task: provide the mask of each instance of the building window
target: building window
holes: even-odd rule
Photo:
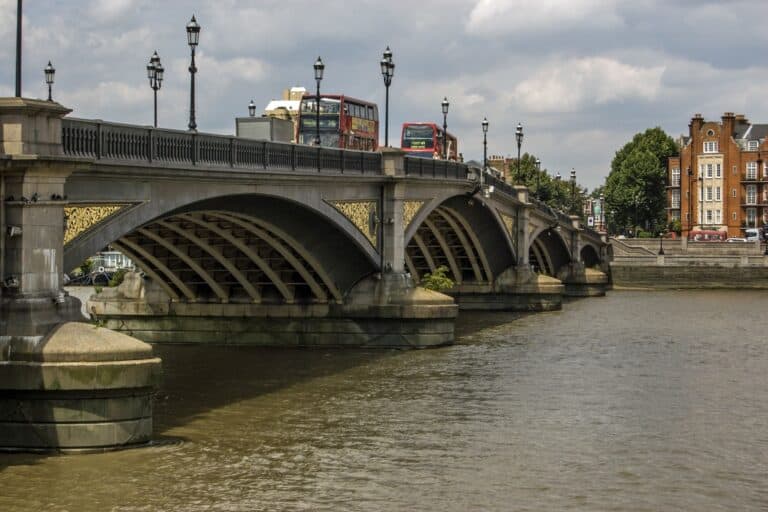
[[[766,224],[768,223],[768,208],[764,208],[763,211],[763,215],[762,220],[763,218],[763,223]]]
[[[756,227],[756,225],[757,213],[756,208],[747,208],[746,211],[746,223],[748,227]]]
[[[713,214],[712,210],[706,210],[706,221],[708,224],[712,224],[713,220]]]
[[[735,212],[732,212],[732,220],[737,220],[737,212],[733,211]]]
[[[747,150],[750,151],[757,151],[758,149],[758,141],[756,140],[749,140],[747,144]]]
[[[715,222],[716,224],[720,224],[722,223],[721,210],[715,210]]]
[[[680,169],[678,168],[673,168],[672,170],[671,185],[674,186],[680,186]]]
[[[712,178],[713,176],[713,165],[711,164],[707,164],[706,169],[706,177],[708,178]]]
[[[705,141],[704,144],[703,152],[706,153],[717,153],[718,151],[718,142],[716,141]]]
[[[746,167],[746,179],[749,180],[756,180],[757,178],[757,162],[747,162]]]
[[[735,164],[732,168],[732,173],[733,175],[737,175],[738,173],[737,167]]]
[[[719,178],[721,177],[721,164],[719,163],[717,163],[715,167],[715,175],[718,179]]]
[[[737,196],[737,192],[736,188],[733,188],[731,193],[731,197],[736,198]]]
[[[768,177],[768,162],[767,162],[763,164],[763,177]]]
[[[674,220],[680,220],[680,211],[678,210],[671,212],[671,219]],[[768,209],[766,209],[766,212],[768,212]]]
[[[721,186],[720,188],[719,186],[715,188],[715,199],[716,201],[720,201],[721,199]]]
[[[712,188],[711,186],[706,188],[706,200],[708,201],[712,201],[713,197],[713,186]]]
[[[757,185],[746,185],[746,204],[753,205],[757,203]]]
[[[672,190],[671,197],[671,208],[680,208],[680,191],[678,190]]]

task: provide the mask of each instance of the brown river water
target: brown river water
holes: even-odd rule
[[[461,314],[456,346],[416,351],[376,350],[286,350],[242,347],[156,346],[164,366],[164,382],[155,404],[155,446],[101,454],[55,456],[0,454],[0,511],[476,511],[719,511],[768,511],[768,291],[610,291],[607,297],[570,301],[558,312],[524,315],[504,313]]]

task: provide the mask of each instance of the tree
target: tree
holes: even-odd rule
[[[538,197],[540,201],[555,209],[568,213],[572,211],[580,215],[584,189],[577,184],[575,190],[575,202],[572,201],[571,186],[568,176],[558,180],[551,176],[546,169],[537,170],[536,161],[536,156],[525,152],[520,159],[520,182],[528,188],[531,197]],[[517,160],[513,159],[509,164],[507,175],[509,183],[515,183],[518,169]]]
[[[606,211],[610,213],[612,224],[617,231],[640,226],[650,229],[663,226],[666,220],[665,208],[666,204],[666,166],[668,158],[679,153],[679,149],[673,139],[660,128],[656,127],[635,135],[632,140],[618,150],[611,164],[611,171],[607,179],[604,192],[606,200]]]

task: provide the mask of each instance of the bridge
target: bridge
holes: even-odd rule
[[[0,361],[11,361],[16,353],[30,353],[64,322],[82,319],[78,302],[62,290],[63,275],[108,244],[132,258],[144,275],[130,275],[119,288],[105,290],[88,300],[88,309],[101,326],[150,342],[209,342],[278,345],[338,345],[424,347],[451,343],[457,310],[542,310],[560,308],[563,295],[603,295],[606,287],[606,239],[581,225],[577,217],[557,212],[531,198],[525,186],[511,186],[467,165],[447,161],[407,158],[400,150],[385,148],[374,154],[70,118],[70,110],[56,103],[18,98],[0,99],[2,134],[1,236]],[[455,285],[443,294],[418,287],[422,278],[444,265]]]

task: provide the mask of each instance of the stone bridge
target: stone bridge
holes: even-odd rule
[[[69,111],[54,103],[25,100],[6,116],[25,124],[33,141],[19,146],[16,153],[6,140],[3,201],[8,225],[18,226],[21,236],[8,238],[3,267],[4,299],[43,294],[59,297],[62,271],[70,271],[108,245],[132,258],[147,279],[93,297],[88,309],[110,327],[150,341],[205,341],[283,343],[294,334],[293,343],[428,345],[452,342],[455,304],[461,309],[541,310],[559,307],[563,295],[588,295],[604,293],[605,242],[598,233],[579,226],[578,219],[553,210],[529,197],[526,187],[512,187],[465,165],[444,161],[407,158],[396,148],[370,153],[278,143],[63,117]],[[443,265],[455,286],[446,292],[453,300],[413,285]],[[44,217],[50,224],[35,231],[34,222]],[[24,255],[43,254],[47,256],[34,262]],[[276,326],[275,317],[292,320]],[[398,326],[414,323],[404,334]]]
[[[536,310],[560,308],[563,295],[598,295],[606,290],[606,244],[599,234],[581,227],[577,220],[531,200],[525,187],[512,187],[465,165],[441,161],[405,158],[401,151],[387,148],[377,153],[354,152],[68,118],[69,110],[57,103],[19,98],[0,99],[0,450],[105,449],[148,441],[152,433],[151,396],[161,364],[149,346],[135,339],[157,342],[242,343],[289,346],[328,345],[423,347],[453,343],[455,318],[459,309]],[[109,245],[132,258],[142,273],[129,273],[121,286],[95,294],[86,304],[97,326],[82,323],[81,303],[63,290],[64,274]],[[454,286],[443,294],[417,286],[427,275],[445,267]]]

